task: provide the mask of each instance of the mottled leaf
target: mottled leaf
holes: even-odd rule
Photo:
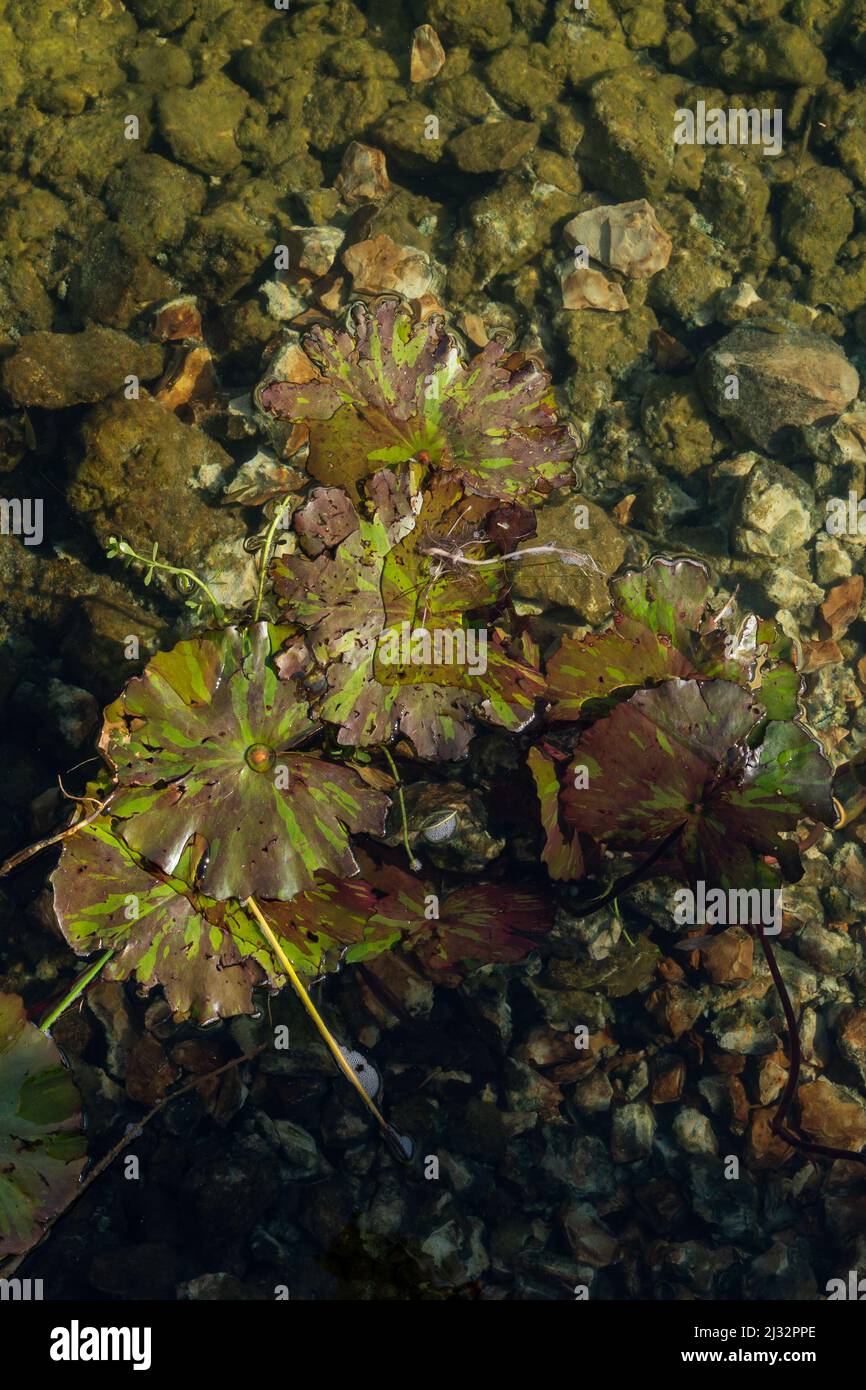
[[[174,873],[193,834],[202,837],[206,848],[197,878],[202,891],[213,898],[288,898],[312,886],[318,869],[349,877],[358,871],[347,833],[382,830],[388,804],[386,796],[364,785],[353,770],[296,749],[318,726],[293,682],[279,680],[273,654],[287,631],[260,623],[246,629],[233,628],[180,644],[156,656],[107,711],[100,746],[116,770],[121,786],[112,798],[112,815],[123,821],[122,832],[127,844],[165,874]]]
[[[439,897],[433,885],[391,866],[378,872],[375,885],[387,893],[372,921],[400,934],[409,950],[429,969],[443,971],[466,963],[513,962],[537,946],[537,939],[552,927],[553,907],[537,894],[494,884],[474,884]]]
[[[161,985],[174,1013],[204,1023],[253,1011],[252,988],[265,983],[276,990],[284,983],[283,971],[251,915],[236,900],[216,901],[194,887],[194,859],[188,850],[180,861],[180,874],[164,875],[149,868],[115,832],[107,815],[81,830],[68,842],[52,880],[55,912],[68,943],[81,955],[111,946],[115,953],[104,972],[106,978],[121,980],[134,976],[145,990]],[[296,969],[309,975],[335,968],[345,947],[348,959],[361,959],[387,947],[392,938],[382,926],[367,927],[377,902],[371,889],[359,880],[343,881],[321,872],[313,888],[286,902],[261,900],[260,906]]]
[[[53,1040],[27,1020],[23,1002],[17,995],[0,994],[0,1258],[24,1251],[41,1234],[43,1226],[75,1196],[86,1153],[80,1096]]]
[[[528,752],[528,764],[534,779],[541,813],[541,822],[546,837],[541,856],[552,878],[558,880],[573,880],[583,876],[584,864],[577,831],[564,832],[560,822],[560,784],[554,760],[539,747],[533,747]]]
[[[464,754],[473,733],[469,720],[473,713],[515,732],[530,722],[545,686],[539,671],[511,651],[505,631],[484,625],[484,615],[506,595],[507,579],[498,565],[451,564],[430,552],[452,535],[460,517],[461,488],[453,479],[434,480],[422,495],[413,491],[408,468],[398,472],[380,471],[369,484],[373,515],[357,510],[357,526],[338,544],[314,558],[298,554],[279,557],[273,566],[274,588],[285,605],[285,614],[307,632],[306,641],[328,684],[315,703],[319,716],[340,727],[339,742],[351,746],[386,743],[398,732],[410,739],[420,757],[455,759]],[[483,557],[487,546],[483,538],[463,545],[461,553],[473,560]]]
[[[606,705],[640,687],[675,678],[724,679],[758,690],[768,718],[791,719],[798,713],[800,682],[789,639],[780,634],[773,623],[748,615],[733,633],[707,608],[712,591],[707,570],[695,561],[656,559],[643,569],[627,573],[609,583],[615,619],[606,632],[581,638],[566,636],[548,664],[548,686],[554,719],[571,720],[583,718],[601,701]]]
[[[468,364],[436,315],[416,325],[408,307],[395,299],[381,299],[372,310],[362,303],[351,305],[345,327],[316,327],[304,340],[304,348],[317,373],[312,381],[271,381],[258,392],[261,407],[276,417],[304,423],[309,429],[309,470],[320,482],[350,485],[382,468],[420,459],[433,467],[456,471],[469,490],[485,497],[503,498],[568,481],[576,446],[566,426],[556,420],[549,377],[532,362],[492,341]]]
[[[774,721],[766,725],[761,742],[753,748],[749,737],[765,722],[764,711],[750,692],[732,682],[671,680],[656,689],[638,692],[583,732],[561,796],[568,824],[611,847],[648,851],[681,826],[676,852],[689,876],[726,887],[750,886],[759,855],[774,855],[788,867],[792,864],[791,845],[779,838],[806,815],[833,824],[830,767],[817,742],[800,724]],[[574,771],[586,767],[589,784],[575,787]]]

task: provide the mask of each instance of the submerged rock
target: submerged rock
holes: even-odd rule
[[[672,241],[659,224],[654,209],[645,199],[617,204],[604,205],[581,214],[569,221],[564,228],[565,240],[572,246],[584,245],[590,257],[632,278],[648,277],[667,266],[671,255]]]
[[[140,345],[126,334],[92,324],[82,332],[73,334],[38,332],[25,335],[20,341],[17,350],[3,365],[3,385],[16,404],[54,409],[99,401],[121,389],[129,375],[146,382],[161,374],[164,351],[155,344]]]
[[[750,325],[738,326],[705,353],[698,366],[698,380],[708,406],[727,423],[735,435],[745,438],[768,453],[784,455],[791,449],[796,429],[825,421],[829,423],[842,413],[856,396],[859,388],[859,375],[840,348],[828,337],[791,327],[780,330],[769,330]]]
[[[514,564],[513,595],[518,604],[530,605],[530,611],[541,611],[555,606],[573,609],[585,622],[598,623],[610,611],[610,598],[606,578],[616,571],[625,558],[627,537],[602,509],[577,494],[548,503],[537,511],[537,535],[526,543],[526,548],[544,544],[554,545],[566,551],[587,553],[592,562],[583,567],[566,563],[560,555],[528,556],[525,562]]]
[[[368,202],[379,203],[389,195],[391,187],[387,172],[385,155],[380,149],[353,140],[346,149],[335,185],[347,205]]]
[[[740,485],[732,508],[732,546],[740,554],[773,557],[790,555],[806,544],[818,527],[814,512],[814,498],[810,488],[795,474],[783,465],[759,459]]]
[[[247,93],[222,73],[212,73],[192,88],[173,88],[161,95],[158,102],[160,129],[175,158],[204,174],[219,175],[227,173],[239,165],[243,157],[234,136],[248,104]]]
[[[343,264],[352,276],[355,290],[370,293],[395,292],[409,299],[419,299],[433,288],[435,278],[432,263],[426,253],[411,246],[399,246],[385,233],[368,240],[356,243],[342,254]]]
[[[563,308],[571,310],[592,309],[610,312],[623,312],[629,308],[624,292],[618,282],[610,280],[599,270],[590,267],[580,268],[567,267],[561,277]]]
[[[439,73],[445,62],[445,51],[434,28],[428,24],[423,24],[414,30],[410,61],[410,82],[415,83],[429,81]]]
[[[538,143],[539,125],[519,120],[501,119],[470,126],[448,142],[448,151],[459,168],[465,173],[486,173],[513,168]]]
[[[69,489],[69,502],[104,545],[112,534],[129,540],[135,549],[150,551],[155,540],[169,563],[193,569],[214,586],[216,597],[231,607],[240,606],[256,592],[254,559],[243,550],[244,526],[232,512],[208,504],[207,490],[217,486],[233,463],[218,444],[196,427],[187,425],[150,398],[135,401],[116,399],[93,408],[82,429],[84,454]]]

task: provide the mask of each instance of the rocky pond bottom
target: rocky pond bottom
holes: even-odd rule
[[[507,0],[272,4],[251,0],[87,0],[69,7],[0,0],[0,858],[0,1277],[41,1279],[48,1300],[806,1300],[847,1297],[866,1267],[866,404],[866,14],[858,0],[741,5]]]

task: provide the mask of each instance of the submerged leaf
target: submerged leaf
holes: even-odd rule
[[[450,892],[440,900],[433,886],[390,865],[375,876],[376,886],[387,894],[372,921],[402,935],[406,945],[428,969],[442,971],[467,963],[513,962],[523,957],[538,944],[536,938],[550,930],[553,916],[552,906],[537,894],[492,884],[474,884]]]
[[[351,305],[345,328],[317,327],[304,339],[304,348],[315,369],[314,379],[305,381],[271,381],[258,392],[262,408],[278,418],[301,422],[309,427],[309,472],[321,482],[352,486],[384,465],[396,466],[415,459],[457,473],[469,490],[483,497],[503,498],[568,481],[576,446],[566,426],[556,420],[549,377],[532,362],[492,341],[467,364],[437,315],[415,324],[409,307],[395,299],[381,299],[372,310],[362,303]]]
[[[545,835],[545,843],[542,853],[542,861],[547,865],[551,878],[558,880],[573,880],[582,877],[584,872],[584,864],[577,831],[566,837],[560,824],[559,809],[559,797],[560,785],[554,760],[538,747],[529,749],[528,764],[534,779],[541,810],[541,820]]]
[[[748,887],[755,881],[760,855],[775,855],[787,871],[796,873],[796,850],[780,837],[807,815],[831,825],[835,819],[830,792],[832,771],[817,741],[799,724],[773,721],[766,725],[761,742],[754,748],[749,738],[764,725],[764,710],[750,693],[733,682],[672,679],[653,690],[640,691],[586,730],[580,739],[570,773],[582,766],[588,771],[587,785],[575,787],[573,775],[567,777],[562,800],[568,823],[611,847],[650,850],[681,826],[675,851],[689,877],[725,887]]]
[[[53,1040],[27,1020],[22,1000],[17,995],[0,994],[0,1258],[26,1250],[41,1233],[42,1226],[66,1206],[75,1194],[86,1154],[80,1096]]]
[[[609,583],[615,620],[607,631],[582,638],[566,636],[548,664],[548,683],[554,720],[582,719],[595,700],[607,703],[635,689],[674,678],[725,679],[758,691],[768,719],[793,719],[798,711],[800,680],[794,662],[791,642],[770,622],[747,616],[737,633],[729,633],[707,608],[712,591],[707,570],[695,561],[655,559],[642,570],[629,572]]]
[[[483,615],[506,596],[507,578],[500,566],[450,565],[428,552],[435,539],[452,533],[460,518],[460,487],[448,477],[433,481],[423,494],[414,493],[408,469],[395,473],[381,471],[369,483],[372,517],[356,509],[354,530],[340,510],[342,540],[314,558],[299,554],[278,557],[273,566],[274,588],[285,604],[285,614],[307,632],[306,642],[328,683],[316,706],[322,719],[340,726],[339,743],[351,746],[387,743],[398,731],[410,739],[419,757],[455,759],[464,754],[473,733],[469,720],[473,713],[515,732],[530,722],[545,685],[539,670],[511,654],[504,632],[482,626]],[[477,558],[485,549],[484,539],[464,545],[462,553]],[[320,525],[315,538],[321,546],[330,538]],[[288,653],[283,664],[291,670],[295,657]]]
[[[253,1011],[252,988],[263,983],[279,989],[285,976],[252,916],[236,901],[216,901],[194,887],[194,855],[187,849],[174,876],[153,871],[125,844],[105,815],[77,833],[68,843],[52,879],[55,912],[67,942],[81,955],[111,946],[115,953],[104,972],[106,978],[124,980],[133,975],[145,990],[160,984],[174,1013],[204,1023]],[[345,947],[347,959],[360,959],[386,948],[394,938],[383,926],[368,926],[377,902],[371,888],[358,880],[345,882],[324,872],[316,877],[314,887],[287,902],[263,901],[259,904],[295,968],[306,974],[320,973],[337,966]]]
[[[315,873],[323,868],[343,877],[358,872],[347,832],[381,832],[389,803],[383,794],[365,785],[351,769],[295,749],[318,726],[292,683],[279,679],[273,656],[286,631],[260,623],[246,629],[234,628],[186,642],[156,656],[107,711],[100,745],[122,784],[111,800],[111,815],[123,821],[122,834],[128,845],[166,875],[175,872],[191,837],[198,834],[206,844],[197,880],[201,890],[213,898],[288,898],[313,886]]]

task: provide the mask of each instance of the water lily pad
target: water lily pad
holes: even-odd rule
[[[107,710],[100,745],[122,784],[111,800],[112,815],[123,821],[122,834],[128,846],[165,874],[174,873],[193,834],[202,837],[206,848],[196,879],[202,892],[213,898],[288,898],[314,886],[315,873],[323,868],[343,878],[358,872],[348,832],[382,832],[388,804],[386,795],[365,785],[352,769],[296,749],[318,726],[294,684],[280,680],[273,659],[286,631],[261,623],[245,629],[235,627],[179,644],[170,651],[158,654]]]
[[[560,820],[560,784],[554,759],[537,746],[528,752],[528,764],[534,779],[541,810],[541,821],[545,836],[545,843],[541,853],[542,861],[547,865],[551,878],[559,880],[573,880],[582,877],[584,872],[583,857],[577,832],[572,830],[570,834],[563,830]]]
[[[725,679],[759,691],[767,719],[793,719],[798,712],[801,681],[795,665],[792,644],[771,622],[748,614],[734,633],[708,608],[712,590],[707,569],[694,561],[655,559],[642,570],[632,571],[609,582],[615,620],[607,631],[580,638],[566,636],[547,666],[552,717],[558,720],[583,719],[601,701],[604,706],[640,687],[678,678]]]
[[[79,1094],[54,1042],[27,1020],[22,999],[16,995],[0,994],[0,1258],[26,1250],[39,1235],[43,1226],[74,1197],[87,1152]]]
[[[675,852],[688,877],[725,887],[747,887],[755,882],[760,855],[775,855],[789,876],[797,876],[798,857],[792,842],[781,839],[806,815],[832,825],[831,769],[817,741],[799,723],[765,722],[765,712],[751,693],[731,681],[696,681],[673,679],[652,690],[640,691],[590,727],[581,737],[561,795],[567,823],[611,847],[649,850],[682,826]],[[575,786],[573,771],[582,766],[588,771],[587,786]],[[764,725],[763,737],[756,747],[749,738]]]
[[[500,566],[450,565],[428,551],[443,537],[453,541],[462,493],[454,479],[433,480],[423,493],[414,492],[408,468],[396,473],[381,470],[369,483],[372,516],[358,505],[356,527],[343,539],[313,559],[299,553],[280,557],[273,566],[274,587],[285,606],[285,615],[307,632],[306,640],[328,686],[315,703],[320,718],[339,726],[339,743],[352,746],[386,743],[398,732],[410,739],[419,757],[454,759],[463,756],[471,738],[473,714],[515,732],[528,724],[545,687],[540,672],[511,650],[505,629],[485,626],[484,616],[506,596],[507,578]],[[484,539],[462,547],[469,559],[482,558],[489,547]]]
[[[375,886],[386,893],[373,920],[403,936],[406,947],[429,969],[442,972],[469,963],[512,962],[520,959],[538,944],[537,938],[551,929],[553,907],[537,894],[494,884],[473,884],[440,896],[432,884],[390,865],[374,875]]]
[[[309,429],[309,470],[320,482],[352,485],[385,465],[396,466],[413,459],[458,473],[469,490],[485,497],[503,498],[569,481],[576,445],[566,426],[556,419],[549,376],[528,359],[492,341],[468,363],[437,315],[415,324],[408,306],[395,299],[382,299],[372,309],[361,303],[351,305],[344,328],[316,327],[304,340],[304,349],[312,364],[312,380],[271,381],[258,392],[261,407],[276,417],[304,423]]]
[[[111,946],[115,953],[104,972],[106,978],[120,980],[134,976],[145,990],[161,985],[174,1013],[204,1023],[253,1011],[253,987],[264,983],[277,990],[284,982],[284,973],[251,915],[236,900],[217,901],[196,889],[193,851],[186,850],[174,875],[163,875],[152,869],[122,841],[106,815],[80,831],[68,842],[52,880],[55,912],[67,941],[81,955]],[[393,938],[383,926],[367,928],[377,902],[372,890],[359,880],[344,881],[322,872],[311,890],[298,894],[289,902],[263,901],[259,904],[296,969],[305,974],[322,973],[338,964],[345,948],[348,959],[360,959],[386,948]]]

